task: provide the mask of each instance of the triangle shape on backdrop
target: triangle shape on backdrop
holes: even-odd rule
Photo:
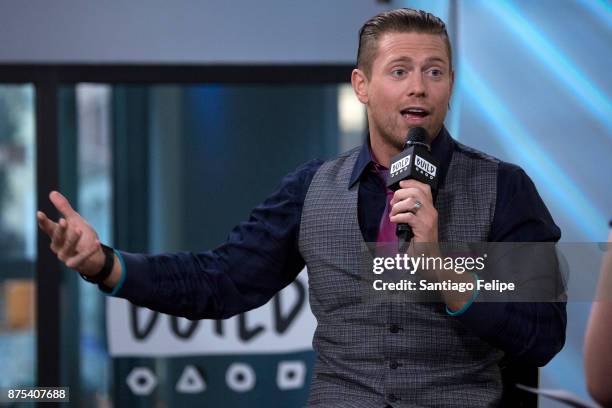
[[[201,374],[197,368],[192,365],[187,365],[183,371],[175,387],[177,392],[182,393],[190,393],[188,394],[198,393],[202,392],[206,390],[206,384]]]

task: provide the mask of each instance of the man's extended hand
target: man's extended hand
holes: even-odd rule
[[[51,220],[41,210],[36,213],[39,227],[51,238],[51,249],[66,266],[88,276],[96,275],[102,268],[104,264],[104,254],[97,233],[71,206],[67,199],[58,192],[54,191],[49,194],[50,201],[63,216],[57,223]]]
[[[430,186],[426,184],[413,179],[408,180],[404,180],[400,182],[400,189],[395,192],[391,202],[390,221],[394,223],[401,223],[410,225],[413,231],[414,237],[414,242],[421,243],[438,243],[438,213],[433,204],[433,200]],[[422,206],[418,209],[414,209],[416,201],[420,202]]]

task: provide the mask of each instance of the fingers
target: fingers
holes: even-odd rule
[[[410,188],[405,188],[398,190],[394,193],[393,197],[390,203],[394,207],[399,203],[410,198],[420,201],[423,205],[427,206],[429,205],[433,206],[432,202],[422,190],[417,188],[412,187]]]
[[[66,264],[69,268],[76,269],[86,260],[92,256],[100,247],[96,234],[71,206],[69,202],[63,195],[56,191],[50,193],[49,198],[58,211],[65,217],[60,219],[57,223],[48,218],[45,213],[38,211],[36,215],[39,227],[51,238],[51,250],[57,255],[58,259]],[[83,239],[84,235],[87,239]]]
[[[51,238],[54,235],[57,224],[49,219],[43,212],[39,211],[37,211],[36,215],[39,227]]]
[[[429,242],[427,243],[437,242],[438,238],[438,214],[434,207],[428,208],[424,207],[414,212],[406,212],[391,216],[389,220],[393,223],[409,225],[412,229],[417,242]]]
[[[58,254],[59,259],[64,262],[71,256],[76,253],[76,247],[82,235],[82,231],[74,228],[68,228],[65,233],[65,237],[64,244]]]
[[[65,263],[68,268],[74,269],[78,269],[83,263],[86,260],[94,254],[98,249],[100,244],[97,241],[97,245],[92,247],[92,248],[85,252],[77,254],[73,256],[66,259]]]
[[[400,186],[402,189],[409,188],[416,188],[422,191],[426,197],[430,197],[429,198],[433,203],[432,193],[430,185],[421,182],[414,179],[409,179],[411,180],[404,180],[400,182]]]
[[[414,228],[423,224],[422,218],[417,217],[415,213],[410,212],[401,213],[390,217],[390,221],[394,223],[407,224]]]
[[[390,222],[409,225],[412,229],[415,236],[421,242],[437,242],[437,216],[434,214],[425,214],[420,212],[420,209],[418,215],[410,212],[401,214],[391,217]]]
[[[51,238],[51,248],[54,253],[58,254],[62,248],[64,244],[64,242],[66,231],[68,225],[65,219],[60,219],[58,222],[54,232]]]
[[[52,191],[49,196],[50,200],[56,208],[65,218],[69,218],[73,216],[78,214],[71,206],[69,202],[63,195],[56,191]]]
[[[65,262],[68,258],[76,253],[78,243],[82,235],[82,231],[69,224],[66,220],[62,218],[59,221],[52,237],[51,248],[54,253],[56,253],[59,260]]]
[[[415,180],[405,180],[400,183],[400,189],[396,191],[391,201],[390,218],[390,222],[410,225],[413,231],[415,237],[415,241],[424,242],[437,242],[438,214],[433,205],[430,186]],[[418,208],[414,208],[417,201],[422,205]]]
[[[416,197],[409,197],[394,204],[393,204],[390,212],[390,216],[392,216],[403,213],[414,212],[415,206],[416,201],[418,201]]]

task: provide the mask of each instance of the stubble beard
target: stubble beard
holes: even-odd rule
[[[402,151],[404,148],[406,144],[406,140],[405,136],[399,137],[401,136],[394,136],[392,133],[383,131],[382,133],[381,131],[381,136],[384,142],[389,145],[398,150],[398,151]]]
[[[400,135],[399,127],[397,123],[394,123],[391,118],[381,125],[377,122],[373,123],[379,136],[381,140],[384,144],[393,148],[400,152],[404,149],[406,142],[406,135]]]

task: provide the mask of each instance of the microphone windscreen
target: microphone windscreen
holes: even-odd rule
[[[407,143],[411,144],[414,143],[420,143],[427,144],[428,138],[428,134],[426,130],[422,127],[413,127],[415,128],[410,128],[408,134],[407,139]]]

